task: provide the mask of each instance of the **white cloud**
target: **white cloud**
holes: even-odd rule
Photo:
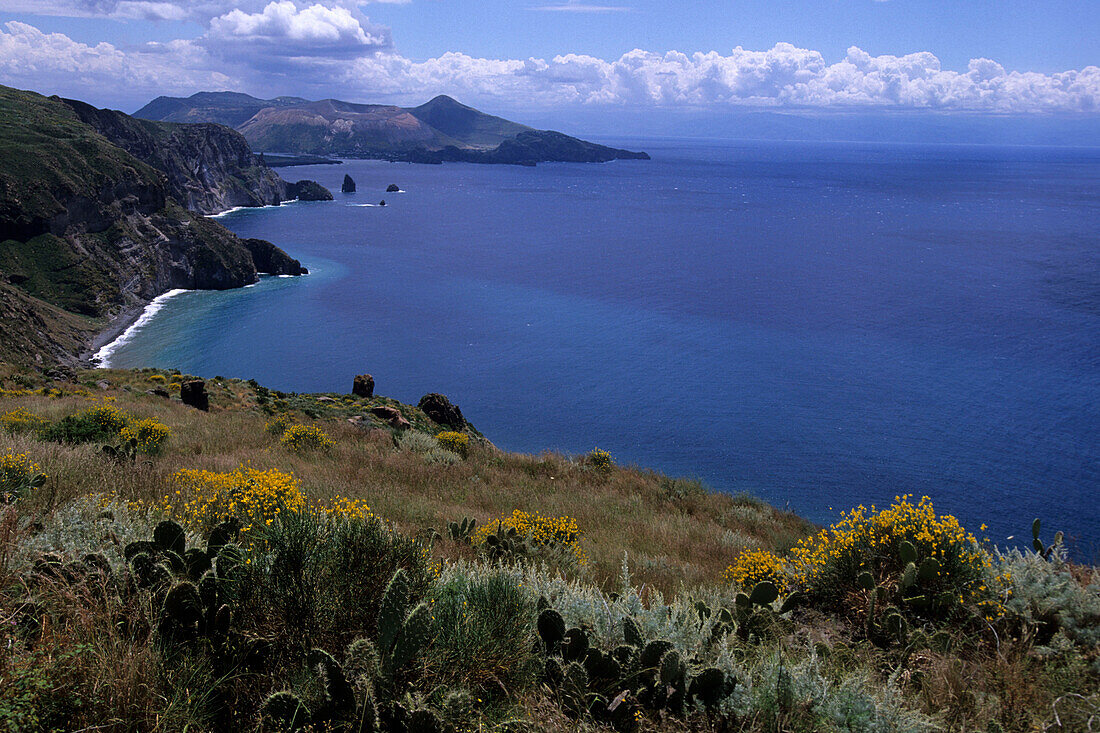
[[[347,8],[339,6],[331,7],[315,4],[300,9],[290,0],[269,2],[260,12],[250,13],[235,9],[210,21],[209,29],[204,39],[204,45],[213,52],[232,50],[234,54],[270,54],[278,56],[308,56],[327,57],[360,55],[389,45],[388,33],[385,29],[367,28]]]
[[[227,75],[210,69],[204,52],[185,40],[165,44],[152,44],[126,52],[104,42],[93,46],[77,42],[61,33],[45,33],[25,23],[10,21],[0,31],[0,82],[49,94],[98,99],[113,91],[116,98],[130,98],[135,94],[150,97],[165,93],[190,93],[197,88],[223,88],[233,82]]]
[[[251,12],[238,8],[212,17],[204,37],[121,49],[105,43],[90,46],[13,21],[0,30],[0,83],[98,100],[110,95],[122,99],[230,88],[263,96],[286,94],[405,104],[418,103],[438,93],[447,93],[473,104],[492,102],[499,108],[552,109],[567,106],[691,109],[716,111],[746,107],[860,110],[913,109],[1002,113],[1100,113],[1100,68],[1093,66],[1051,74],[1009,71],[991,59],[973,59],[964,71],[946,70],[932,53],[873,56],[855,46],[833,64],[817,51],[782,42],[762,52],[737,47],[728,53],[633,50],[612,61],[581,54],[563,54],[552,58],[488,59],[453,51],[424,61],[409,59],[392,50],[388,30],[375,26],[347,5],[315,3],[307,6],[284,0],[253,5]]]
[[[570,0],[568,2],[561,4],[538,6],[532,8],[533,10],[555,12],[588,13],[597,13],[626,12],[633,9],[627,6],[619,6],[588,4],[580,3],[575,0]]]

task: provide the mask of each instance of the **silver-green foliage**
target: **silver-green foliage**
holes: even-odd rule
[[[455,465],[463,460],[460,455],[452,451],[441,448],[431,448],[424,455],[425,462],[441,465]]]
[[[20,561],[29,562],[46,552],[58,553],[68,559],[78,559],[90,553],[103,554],[114,567],[124,564],[123,550],[128,543],[149,538],[158,522],[146,513],[132,510],[123,502],[98,496],[89,496],[76,499],[61,506],[43,520],[44,526],[40,531],[23,533],[17,554]]]
[[[1069,571],[1062,551],[1053,552],[1048,560],[1035,551],[1014,549],[1004,553],[997,551],[992,573],[1003,577],[1007,574],[1011,592],[1004,604],[1010,615],[1026,625],[1059,632],[1077,647],[1084,650],[1094,650],[1100,647],[1100,581],[1094,580],[1087,587],[1078,582]]]
[[[398,441],[398,445],[401,450],[419,453],[426,453],[433,449],[439,449],[439,444],[435,437],[423,432],[414,430],[407,430],[401,436]]]

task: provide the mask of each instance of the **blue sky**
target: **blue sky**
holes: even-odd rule
[[[650,0],[413,0],[365,3],[341,0],[0,0],[0,83],[87,99],[94,103],[131,110],[159,94],[187,95],[199,90],[230,89],[267,97],[282,93],[409,105],[445,92],[476,106],[540,116],[573,109],[597,116],[601,110],[723,115],[743,111],[919,112],[1100,117],[1100,1],[1000,0],[725,0],[718,2]]]

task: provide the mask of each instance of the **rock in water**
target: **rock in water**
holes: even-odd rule
[[[450,402],[446,396],[438,393],[430,393],[420,399],[418,406],[432,420],[437,423],[460,431],[464,429],[467,424],[459,408]]]
[[[391,183],[385,191],[389,193],[400,192],[401,190],[397,184],[393,184]]]
[[[181,385],[180,397],[182,402],[199,410],[208,411],[209,407],[209,400],[208,395],[205,389],[205,382],[201,378],[184,381]]]
[[[355,181],[346,173],[341,188],[341,193],[356,193],[356,186]]]
[[[299,182],[287,184],[288,197],[292,199],[297,199],[301,201],[326,201],[333,200],[332,194],[325,188],[316,182],[311,180],[300,180]]]
[[[386,203],[384,199],[380,201],[379,206],[386,206]]]
[[[373,377],[369,373],[355,376],[353,383],[352,394],[356,396],[371,398],[373,397],[374,383]]]

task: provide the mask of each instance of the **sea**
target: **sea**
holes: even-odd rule
[[[231,211],[218,220],[239,235],[272,240],[310,268],[306,278],[265,277],[256,286],[225,292],[176,292],[152,305],[142,323],[105,352],[110,367],[172,367],[195,375],[251,378],[286,392],[348,392],[355,374],[371,373],[381,394],[414,404],[426,392],[444,392],[493,443],[512,452],[581,454],[599,446],[618,462],[699,479],[717,491],[749,493],[826,525],[851,506],[888,506],[898,495],[929,496],[936,508],[997,545],[1031,542],[1031,521],[1041,517],[1045,541],[1062,529],[1078,558],[1100,557],[1100,148],[1073,148],[631,139],[599,142],[650,152],[652,160],[528,167],[467,164],[421,165],[369,161],[280,169],[287,179],[312,178],[334,191],[335,200]],[[358,192],[339,193],[344,174],[353,176]]]

